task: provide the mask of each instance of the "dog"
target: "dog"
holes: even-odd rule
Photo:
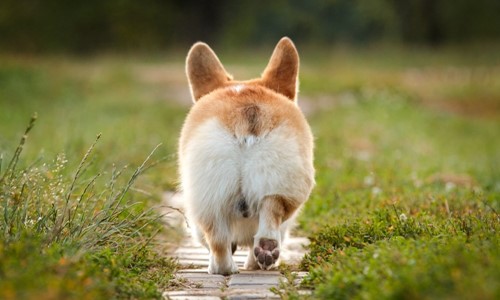
[[[208,273],[227,275],[239,272],[232,258],[237,245],[253,248],[249,253],[244,266],[248,270],[269,270],[278,264],[282,242],[297,213],[308,198],[315,183],[313,161],[313,137],[309,126],[297,103],[299,60],[298,53],[291,39],[284,37],[277,44],[268,64],[260,78],[244,81],[235,81],[226,71],[216,55],[207,44],[200,42],[194,44],[189,51],[186,61],[186,71],[194,104],[186,117],[179,140],[179,170],[183,199],[194,237],[210,251]]]

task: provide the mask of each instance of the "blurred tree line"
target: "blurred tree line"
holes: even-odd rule
[[[43,52],[55,51],[84,53],[105,50],[154,50],[188,45],[197,40],[236,46],[255,45],[274,42],[284,35],[288,35],[298,42],[324,44],[338,43],[361,44],[384,41],[433,45],[499,40],[500,36],[500,0],[282,0],[242,0],[238,1],[224,0],[88,0],[84,1],[54,0],[1,0],[0,5],[0,50],[7,51]]]

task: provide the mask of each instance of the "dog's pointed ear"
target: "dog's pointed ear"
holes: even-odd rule
[[[292,41],[287,37],[285,37],[280,40],[276,46],[269,62],[262,76],[262,81],[263,85],[283,95],[292,100],[295,100],[297,95],[298,85],[299,58],[298,53]]]
[[[187,56],[186,63],[186,71],[189,82],[192,95],[194,101],[198,100],[203,96],[224,85],[231,80],[231,76],[227,73],[214,52],[206,43],[198,42],[192,46]]]

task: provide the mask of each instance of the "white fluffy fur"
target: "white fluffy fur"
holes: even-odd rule
[[[238,93],[242,91],[245,87],[246,86],[242,84],[238,84],[236,85],[231,87],[231,89],[232,89],[236,92]]]
[[[311,178],[313,173],[312,158],[300,155],[298,142],[292,130],[284,124],[270,132],[265,132],[258,137],[252,136],[234,136],[223,127],[216,118],[212,118],[199,126],[187,145],[180,158],[180,169],[187,212],[191,220],[205,221],[216,220],[217,235],[215,238],[229,245],[233,242],[246,246],[255,246],[261,237],[278,240],[279,246],[291,221],[284,222],[278,231],[268,228],[262,219],[265,215],[259,212],[262,198],[272,195],[280,195],[305,202],[309,195],[311,187],[303,178]],[[243,196],[250,209],[250,217],[244,218],[237,213],[237,203]],[[195,224],[191,224],[196,235],[200,242],[206,245],[203,235]],[[231,272],[235,272],[231,256],[222,268],[232,268]],[[250,268],[255,262],[252,251],[245,265]],[[210,273],[219,273],[215,262],[210,261]]]

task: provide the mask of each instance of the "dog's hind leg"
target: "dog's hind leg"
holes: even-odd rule
[[[299,203],[278,195],[273,195],[264,197],[259,213],[259,226],[256,234],[254,238],[253,259],[249,256],[247,259],[246,267],[250,269],[254,269],[256,264],[263,270],[268,270],[279,260],[282,238],[282,234],[283,228],[281,228],[282,223],[288,219],[297,210]]]
[[[223,224],[218,223],[217,225],[211,227],[205,234],[205,239],[208,244],[210,252],[210,257],[208,269],[208,273],[213,274],[229,275],[231,274],[238,273],[238,267],[234,262],[232,256],[232,243],[230,239],[229,228]]]

